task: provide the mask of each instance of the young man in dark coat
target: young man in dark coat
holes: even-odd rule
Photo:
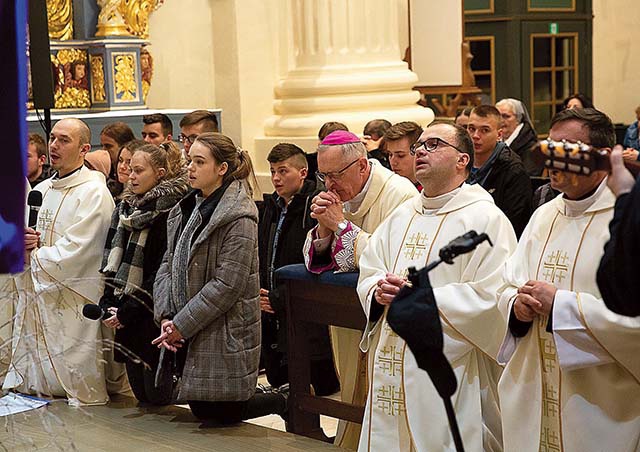
[[[307,233],[316,223],[310,216],[311,200],[318,192],[314,181],[306,180],[308,169],[304,152],[297,146],[287,143],[280,143],[273,148],[267,158],[270,164],[271,178],[276,192],[264,196],[264,203],[259,222],[259,257],[261,286],[260,293],[260,305],[262,312],[262,357],[269,383],[273,386],[280,386],[288,382],[286,326],[284,301],[279,294],[275,279],[275,270],[286,265],[304,263],[302,249]],[[313,329],[311,337],[311,381],[317,395],[328,395],[338,391],[338,381],[335,373],[327,327],[319,325]]]
[[[468,131],[473,141],[475,154],[474,167],[467,182],[471,184],[478,183],[491,194],[497,206],[504,212],[511,222],[518,237],[521,235],[529,220],[531,209],[532,192],[530,179],[520,158],[502,140],[502,119],[500,113],[494,106],[482,105],[473,109],[469,118]]]

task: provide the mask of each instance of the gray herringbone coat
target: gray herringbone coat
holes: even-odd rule
[[[172,318],[177,330],[190,341],[178,399],[184,401],[247,401],[254,393],[257,381],[260,350],[260,325],[257,221],[258,215],[256,206],[240,182],[234,181],[228,187],[206,226],[193,242],[187,272],[187,304],[180,312],[174,313],[171,297],[171,263],[182,220],[182,213],[180,205],[171,210],[167,222],[168,247],[154,284],[154,306],[156,323],[165,318]]]

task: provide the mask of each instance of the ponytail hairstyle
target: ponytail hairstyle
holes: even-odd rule
[[[242,182],[250,196],[252,196],[254,187],[257,187],[257,182],[250,157],[247,151],[236,146],[230,138],[220,133],[213,132],[199,134],[195,141],[207,148],[208,148],[217,164],[227,163],[228,169],[224,175],[222,181],[223,185],[233,180],[238,180]]]
[[[185,169],[182,158],[182,153],[180,148],[175,142],[171,141],[166,141],[160,144],[160,146],[166,153],[167,163],[167,178],[172,178],[176,177],[182,173]]]
[[[158,182],[169,179],[174,178],[178,175],[172,167],[169,161],[169,152],[163,148],[164,142],[159,146],[151,144],[146,144],[137,148],[132,154],[132,156],[136,153],[142,152],[148,155],[150,163],[155,170],[162,168],[165,169],[165,174],[160,178]]]

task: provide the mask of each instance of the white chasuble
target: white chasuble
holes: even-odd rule
[[[615,198],[603,182],[593,196],[581,201],[569,201],[560,196],[537,209],[524,232],[516,251],[505,267],[505,286],[501,289],[499,306],[505,316],[510,316],[516,290],[530,280],[546,281],[558,288],[552,310],[551,333],[548,316],[536,318],[524,337],[516,338],[508,331],[500,351],[499,360],[507,363],[499,384],[505,446],[506,451],[542,452],[637,451],[640,446],[640,364],[636,347],[640,340],[640,319],[622,317],[612,313],[605,307],[597,287],[595,275],[605,244],[609,237],[608,224],[612,217]]]
[[[377,281],[385,277],[387,272],[405,276],[409,267],[421,268],[438,257],[438,251],[454,238],[471,230],[487,233],[496,246],[481,244],[475,251],[457,258],[452,265],[443,264],[429,274],[441,316],[444,338],[444,353],[451,363],[458,381],[458,389],[452,398],[466,451],[501,451],[502,443],[496,386],[500,371],[495,359],[501,339],[506,327],[495,302],[495,292],[500,284],[501,267],[515,248],[516,240],[511,224],[483,188],[464,184],[461,188],[436,198],[417,197],[401,205],[372,235],[360,261],[359,296],[368,317]],[[386,312],[377,323],[370,322],[360,347],[369,352],[369,389],[359,446],[359,451],[455,451],[443,402],[425,371],[418,368],[414,357],[404,341],[393,332],[386,323]]]
[[[371,173],[367,188],[363,198],[357,208],[345,213],[345,218],[361,229],[357,232],[350,232],[340,239],[349,241],[349,245],[345,247],[345,254],[350,256],[336,260],[344,263],[334,269],[342,271],[355,271],[359,257],[366,246],[370,234],[403,202],[419,195],[409,180],[392,172],[384,167],[375,159],[371,159]],[[361,337],[361,331],[348,328],[330,326],[330,334],[335,363],[340,383],[341,401],[362,406],[365,402],[368,384],[366,357],[358,348]],[[337,428],[335,444],[345,449],[356,450],[361,429],[360,424],[340,420]],[[303,251],[308,269],[313,270],[309,260],[309,252],[312,246],[312,229],[308,234]],[[345,263],[350,261],[351,265]]]
[[[108,401],[105,378],[101,329],[101,322],[84,318],[82,314],[83,304],[97,303],[103,292],[104,283],[99,269],[107,233],[114,205],[101,173],[84,168],[62,179],[44,181],[35,188],[43,193],[43,203],[38,216],[37,229],[40,233],[41,246],[31,252],[31,267],[14,279],[18,293],[13,333],[12,360],[3,388],[12,388],[25,393],[67,397],[70,404],[102,404]]]

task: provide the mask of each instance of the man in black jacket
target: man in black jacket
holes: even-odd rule
[[[467,182],[471,184],[478,183],[491,194],[497,206],[504,212],[511,222],[518,237],[520,236],[529,220],[531,209],[532,190],[529,176],[526,172],[521,159],[502,140],[502,119],[500,113],[494,106],[482,105],[473,109],[469,118],[468,131],[473,141],[475,154],[474,167]]]
[[[276,192],[264,196],[264,203],[259,222],[259,258],[261,285],[260,296],[260,304],[262,312],[262,355],[269,383],[273,386],[280,386],[288,382],[286,347],[286,327],[285,308],[277,287],[274,274],[276,269],[286,265],[304,263],[302,249],[307,233],[317,222],[310,217],[311,200],[318,192],[314,181],[305,180],[308,169],[304,152],[297,146],[287,143],[280,143],[273,148],[266,159],[270,162],[271,178]],[[311,367],[311,381],[317,395],[328,395],[338,391],[338,382],[334,366],[327,328],[318,324],[310,335]]]
[[[610,238],[604,249],[604,254],[600,262],[597,275],[597,282],[606,306],[613,312],[626,316],[635,317],[640,315],[640,303],[637,298],[640,291],[640,281],[637,270],[637,260],[640,253],[640,243],[638,232],[640,228],[640,185],[623,165],[623,151],[619,145],[612,151],[611,160],[612,171],[607,181],[609,187],[617,197],[613,218],[610,224]]]

